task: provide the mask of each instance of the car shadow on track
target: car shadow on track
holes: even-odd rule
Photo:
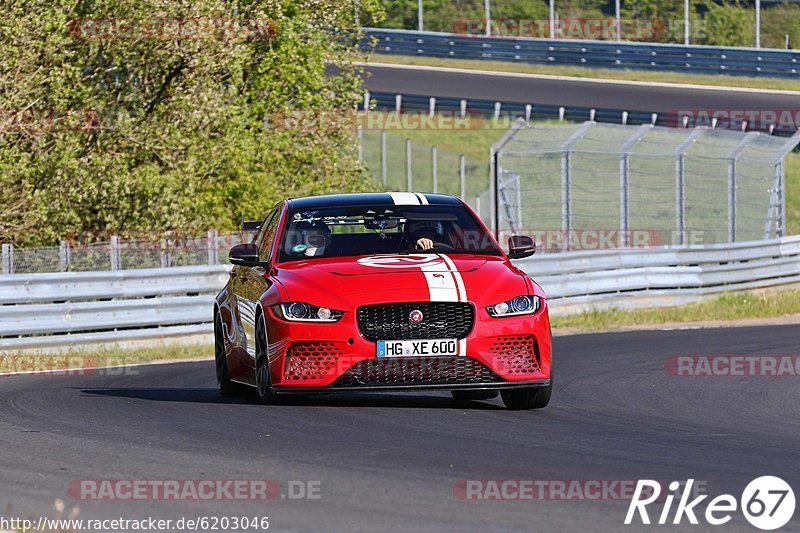
[[[287,403],[277,407],[314,408],[326,407],[381,408],[425,408],[448,409],[490,410],[504,410],[498,400],[482,401],[456,402],[448,394],[434,395],[423,393],[406,394],[386,393],[333,393],[311,396],[306,403],[292,405],[291,398]],[[79,388],[81,392],[89,395],[136,399],[161,402],[213,404],[227,404],[260,405],[255,393],[229,398],[221,397],[215,388]]]

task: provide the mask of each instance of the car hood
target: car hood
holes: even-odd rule
[[[372,303],[382,303],[420,301],[471,301],[479,305],[489,305],[528,292],[527,277],[503,257],[497,256],[462,254],[407,254],[403,255],[377,255],[306,260],[281,264],[277,275],[290,300],[337,308],[351,308]]]

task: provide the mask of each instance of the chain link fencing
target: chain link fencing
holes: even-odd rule
[[[496,206],[491,225],[501,236],[514,233],[532,233],[543,250],[556,251],[704,244],[757,240],[784,236],[786,223],[784,157],[800,143],[800,134],[788,139],[755,132],[739,132],[707,128],[685,129],[649,125],[627,126],[589,122],[572,125],[532,125],[519,120],[494,147]]]
[[[215,230],[210,230],[204,235],[171,236],[158,239],[134,238],[127,239],[114,236],[103,242],[82,243],[64,240],[57,246],[29,248],[17,248],[9,244],[2,244],[2,274],[87,271],[128,270],[150,268],[164,268],[186,266],[226,264],[228,251],[233,245],[248,241],[252,236],[239,233],[220,233]]]
[[[464,199],[484,221],[489,222],[490,206],[490,192],[489,165],[487,161],[478,160],[449,150],[410,140],[399,134],[383,130],[366,130],[361,133],[361,152],[366,171],[378,188],[388,191],[400,191],[449,194]]]

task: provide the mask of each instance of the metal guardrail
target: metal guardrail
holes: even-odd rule
[[[561,106],[549,104],[538,104],[534,102],[522,102],[432,97],[427,95],[401,94],[382,92],[367,92],[365,98],[374,109],[403,112],[407,111],[432,113],[437,112],[445,112],[463,115],[476,114],[487,116],[499,117],[523,118],[527,121],[548,120],[558,119],[562,121],[583,122],[587,121],[628,125],[637,125],[648,124],[668,127],[691,128],[703,126],[717,128],[716,121],[706,125],[703,119],[681,115],[677,112],[659,113],[643,110],[602,108],[581,106]],[[734,130],[760,131],[781,136],[789,136],[796,133],[795,124],[779,123],[777,128],[767,124],[744,124],[744,118],[732,117],[719,127]]]
[[[214,294],[227,282],[230,265],[213,265],[146,269],[122,271],[45,273],[0,275],[0,351],[54,348],[200,335],[208,335],[211,331],[211,312]]]
[[[0,292],[3,304],[0,308],[0,351],[60,348],[96,344],[202,335],[210,341],[213,294],[225,284],[230,267],[221,265],[210,267],[179,267],[128,271],[16,275],[0,276]],[[771,240],[693,247],[603,251],[544,254],[515,262],[545,289],[553,312],[560,313],[601,306],[629,307],[679,304],[708,294],[800,282],[800,235]]]
[[[375,52],[385,54],[505,61],[524,63],[618,69],[630,69],[710,74],[741,75],[763,77],[796,77],[800,68],[800,52],[787,50],[643,43],[577,40],[555,40],[532,38],[475,36],[445,33],[366,28],[362,47],[374,47]]]
[[[553,308],[562,311],[599,306],[634,307],[661,305],[674,305],[710,294],[774,286],[800,282],[800,235],[777,239],[692,247],[581,252],[546,254],[519,261],[518,265],[532,276],[544,289]]]

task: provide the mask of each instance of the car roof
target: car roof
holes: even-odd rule
[[[367,193],[335,194],[289,199],[289,209],[304,210],[331,207],[350,207],[380,205],[461,205],[461,201],[453,196],[440,194],[397,192],[388,192],[384,193]]]

